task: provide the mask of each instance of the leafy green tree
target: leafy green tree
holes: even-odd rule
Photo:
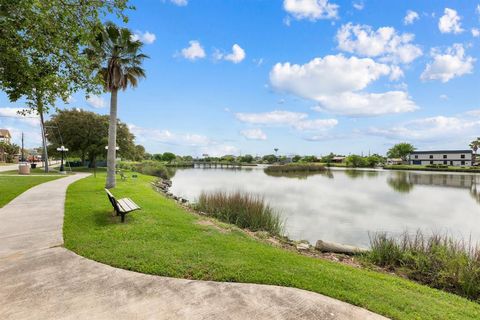
[[[375,154],[374,154],[364,158],[366,167],[376,167],[376,166],[381,164],[384,162],[384,158],[379,155]]]
[[[162,154],[153,154],[152,158],[154,159],[152,160],[158,161],[162,161]]]
[[[277,156],[272,154],[268,155],[263,156],[262,160],[267,163],[269,164],[273,164],[273,163],[277,162]]]
[[[296,163],[300,161],[302,158],[300,155],[296,155],[292,158],[292,162]]]
[[[67,100],[71,93],[81,89],[94,92],[95,82],[89,75],[90,60],[80,52],[95,36],[93,32],[101,23],[102,17],[107,13],[113,13],[126,21],[123,10],[127,8],[127,0],[114,0],[104,1],[88,0],[84,1],[72,0],[50,0],[46,1],[28,0],[1,0],[0,5],[0,89],[6,93],[10,101],[16,101],[23,97],[26,101],[27,107],[23,112],[36,114],[40,116],[45,159],[47,158],[44,121],[44,116],[57,99]],[[48,162],[44,169],[48,172]]]
[[[392,158],[400,158],[404,161],[406,161],[408,156],[409,155],[413,152],[414,152],[416,148],[411,144],[409,143],[398,143],[388,150],[387,155],[387,157]]]
[[[222,157],[221,160],[222,161],[228,162],[230,163],[235,162],[235,157],[232,155],[226,155]]]
[[[146,159],[146,154],[145,147],[141,145],[136,145],[135,148],[135,155],[134,160],[137,161],[141,161]]]
[[[116,158],[117,112],[117,98],[119,90],[126,90],[128,86],[136,87],[139,79],[145,77],[145,71],[142,67],[142,61],[148,57],[140,52],[144,43],[133,39],[131,31],[126,28],[121,28],[108,21],[101,29],[96,38],[85,51],[88,57],[90,58],[97,73],[97,77],[102,83],[106,91],[110,92],[111,96],[110,107],[110,116],[108,138],[107,175],[106,188],[113,188],[116,184],[115,176]]]
[[[335,157],[335,154],[333,153],[328,154],[330,155],[324,156],[321,158],[321,162],[324,163],[329,164],[333,162],[333,158]]]
[[[162,159],[163,161],[170,162],[176,159],[176,155],[170,152],[165,152],[164,154],[163,152]]]
[[[100,115],[96,113],[82,110],[71,109],[60,110],[52,116],[50,120],[45,123],[47,128],[48,140],[51,146],[49,149],[52,154],[56,154],[56,148],[63,144],[69,149],[69,154],[81,157],[82,165],[85,165],[85,161],[89,160],[90,164],[94,163],[98,157],[105,154],[105,147],[107,144],[107,138],[109,122],[109,117],[105,115]],[[135,151],[134,136],[130,132],[126,124],[118,121],[118,133],[117,140],[120,154],[129,159],[134,159],[135,155]]]
[[[309,163],[314,162],[318,162],[318,158],[316,156],[312,155],[310,156],[304,156],[301,160],[301,162],[305,162]]]
[[[358,155],[350,155],[346,157],[345,161],[347,166],[356,168],[359,167],[366,167],[367,165],[365,158]]]
[[[254,160],[252,155],[246,154],[248,155],[241,156],[239,159],[240,162],[245,163],[252,163],[253,161]]]
[[[9,163],[13,161],[15,155],[18,155],[20,148],[19,146],[15,144],[11,144],[4,142],[0,142],[0,156],[4,156],[4,159],[0,158],[0,161],[4,161]]]

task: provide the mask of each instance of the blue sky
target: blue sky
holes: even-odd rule
[[[137,9],[126,13],[130,18],[128,25],[145,44],[144,51],[151,57],[145,64],[147,79],[141,81],[138,88],[121,93],[119,97],[119,118],[130,125],[138,140],[151,153],[170,151],[181,154],[270,154],[276,146],[281,154],[372,153],[384,153],[395,142],[407,141],[422,149],[466,148],[469,141],[480,134],[480,78],[477,68],[480,51],[480,1],[414,1],[238,0],[137,0],[131,2]],[[9,127],[17,138],[22,130],[29,134],[29,145],[39,144],[39,130],[35,119],[17,119],[0,117],[0,127]],[[83,93],[75,93],[67,106],[59,102],[58,107],[81,108],[104,114],[108,112],[108,94],[87,101]],[[2,94],[0,98],[0,115],[11,115],[22,103],[12,103]]]

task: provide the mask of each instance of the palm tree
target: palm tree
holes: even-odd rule
[[[477,151],[480,147],[480,137],[470,143],[470,148],[472,149],[474,153],[473,158],[473,163],[471,164],[475,164],[477,156]]]
[[[85,52],[91,60],[98,79],[103,85],[105,91],[110,92],[111,96],[110,103],[110,113],[108,137],[107,174],[106,189],[112,188],[116,186],[115,175],[116,146],[117,112],[117,94],[120,89],[125,90],[129,86],[136,87],[138,83],[138,78],[145,78],[145,71],[141,66],[144,59],[149,57],[141,53],[143,43],[133,39],[131,31],[126,28],[120,28],[111,22],[107,22],[102,28],[95,40]]]

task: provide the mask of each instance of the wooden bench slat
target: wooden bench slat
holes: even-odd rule
[[[117,213],[117,215],[121,215],[122,221],[123,223],[124,221],[125,215],[130,212],[141,209],[135,202],[129,198],[124,198],[117,200],[109,190],[105,189],[105,190],[110,201],[112,205]]]
[[[124,199],[133,210],[134,210],[141,208],[129,198],[124,198]]]

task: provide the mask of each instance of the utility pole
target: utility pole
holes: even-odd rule
[[[22,130],[22,136],[21,143],[22,141],[21,154],[21,162],[25,162],[24,153],[24,133]]]

